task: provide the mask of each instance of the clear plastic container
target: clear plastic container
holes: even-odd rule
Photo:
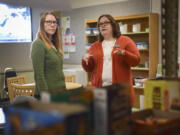
[[[93,28],[93,34],[98,35],[99,34],[99,30],[97,28]]]
[[[92,34],[92,29],[90,28],[86,28],[85,33],[86,34],[88,34],[86,35]]]

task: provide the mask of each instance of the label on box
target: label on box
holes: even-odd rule
[[[174,102],[178,100],[180,96],[180,83],[179,81],[175,81],[157,80],[149,80],[145,82],[145,88],[144,92],[145,98],[145,108],[149,108],[158,109],[166,111],[174,110],[173,109],[175,103]]]

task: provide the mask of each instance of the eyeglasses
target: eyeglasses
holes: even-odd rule
[[[106,21],[108,22],[103,22],[98,24],[99,27],[102,27],[103,25],[107,25],[111,23],[112,22]]]
[[[57,25],[57,21],[51,21],[49,20],[44,22],[48,25],[53,25],[51,24],[56,25]]]

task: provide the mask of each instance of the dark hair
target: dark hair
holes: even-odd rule
[[[97,25],[98,29],[100,32],[99,27],[99,24],[100,20],[102,17],[106,17],[110,22],[112,27],[113,35],[114,38],[118,38],[121,34],[120,32],[119,25],[118,24],[112,16],[108,14],[105,14],[101,15],[98,19]],[[103,41],[104,39],[104,37],[100,34],[102,33],[99,32],[98,39],[99,41]]]

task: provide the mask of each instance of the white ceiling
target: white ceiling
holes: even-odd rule
[[[127,0],[1,0],[2,2],[14,5],[22,5],[29,6],[37,8],[42,8],[57,9],[63,11],[67,11],[78,8],[93,6],[97,5],[113,3],[123,1],[129,1]]]
[[[71,0],[71,5],[72,9],[80,8],[84,7],[88,7],[98,5],[108,4],[113,3],[127,1],[129,0]]]
[[[70,0],[1,0],[2,2],[14,5],[31,6],[29,7],[42,8],[57,9],[62,11],[71,10]]]

